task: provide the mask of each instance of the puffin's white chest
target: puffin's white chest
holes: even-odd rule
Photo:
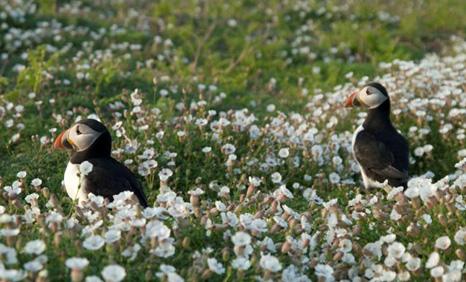
[[[356,129],[356,130],[353,135],[352,140],[352,150],[354,158],[356,161],[357,163],[356,155],[355,157],[354,149],[356,138],[359,133],[360,132],[364,130],[364,128],[362,124]]]
[[[78,199],[79,204],[87,199],[87,193],[85,193],[85,187],[82,186],[84,182],[80,176],[79,169],[79,164],[73,164],[69,162],[65,171],[64,178],[64,182],[67,193],[70,198],[74,200]]]

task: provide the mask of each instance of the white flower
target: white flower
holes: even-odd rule
[[[63,220],[63,215],[60,214],[60,213],[53,211],[48,214],[46,218],[46,222],[47,224],[52,223],[61,223]]]
[[[261,186],[260,185],[261,183],[261,179],[257,177],[249,177],[249,183],[255,187]]]
[[[311,281],[307,276],[307,275],[301,273],[298,268],[294,265],[291,265],[286,268],[283,271],[281,275],[281,281],[284,282],[296,282],[294,281],[303,282],[311,282]]]
[[[405,249],[404,245],[398,242],[394,242],[387,248],[388,254],[388,255],[393,257],[397,259],[400,259],[403,255],[405,251]]]
[[[277,272],[281,270],[282,268],[282,266],[279,261],[275,256],[269,255],[263,255],[260,260],[260,266],[264,269],[273,272]]]
[[[83,245],[83,247],[89,250],[97,250],[104,246],[105,242],[105,240],[99,235],[92,235],[84,240]]]
[[[227,23],[229,27],[233,27],[232,28],[236,27],[238,23],[237,22],[235,19],[228,19]]]
[[[394,265],[396,264],[397,260],[392,256],[388,255],[384,260],[384,264],[389,268],[390,268]]]
[[[212,148],[207,146],[205,147],[203,147],[202,150],[203,153],[210,153],[212,150]]]
[[[105,267],[101,272],[102,276],[106,282],[117,282],[121,281],[125,278],[126,274],[126,273],[125,269],[121,266],[116,264],[112,264]]]
[[[284,228],[288,228],[288,222],[281,217],[279,216],[274,216],[273,218],[276,223],[281,227]]]
[[[164,224],[158,220],[152,220],[146,225],[146,229],[145,233],[147,237],[153,238],[157,238],[159,241],[167,239],[170,237],[171,230]]]
[[[116,229],[111,229],[106,232],[104,236],[105,238],[106,243],[113,243],[119,241],[121,237],[121,231]]]
[[[138,253],[142,248],[140,244],[137,243],[132,246],[127,247],[122,253],[122,256],[126,257],[130,260],[128,261],[134,261],[136,258],[138,254]]]
[[[225,273],[225,269],[223,265],[214,258],[209,258],[207,261],[209,269],[214,272],[218,274],[222,274]]]
[[[22,179],[25,178],[27,176],[27,172],[25,171],[22,171],[18,172],[16,176],[18,176],[16,177]]]
[[[435,247],[439,249],[444,250],[448,249],[451,244],[451,241],[449,237],[447,236],[443,236],[439,238],[438,238],[435,243]]]
[[[10,237],[16,236],[20,233],[20,229],[18,228],[11,229],[9,228],[3,228],[1,229],[0,230],[0,238],[1,236]]]
[[[14,197],[22,192],[22,190],[19,185],[20,184],[16,184],[17,182],[15,181],[12,186],[6,186],[4,187],[4,191],[7,192],[8,196],[10,197]]]
[[[93,168],[93,164],[88,161],[83,161],[79,166],[79,170],[81,174],[85,176],[92,172]]]
[[[249,234],[242,231],[240,231],[231,237],[232,241],[235,245],[236,246],[242,246],[249,245],[251,242],[251,237]]]
[[[27,274],[25,271],[21,270],[12,269],[8,269],[0,268],[0,277],[2,280],[9,281],[20,281],[26,278]]]
[[[229,155],[235,153],[236,149],[234,145],[228,143],[222,146],[222,151],[225,153],[223,154]]]
[[[380,277],[381,281],[391,281],[395,280],[396,276],[396,272],[392,271],[385,271],[385,269],[382,273],[382,276]]]
[[[330,265],[326,264],[318,264],[315,268],[315,274],[317,277],[321,277],[325,279],[325,281],[334,281],[333,276],[334,271],[332,267]]]
[[[422,147],[417,147],[414,151],[414,155],[418,157],[421,157],[424,153],[424,148]]]
[[[36,272],[40,271],[43,267],[43,265],[40,261],[36,260],[33,260],[28,262],[23,265],[25,270],[29,271],[30,272]]]
[[[402,271],[398,273],[398,279],[401,281],[409,281],[410,277],[411,279],[409,271]]]
[[[30,194],[25,197],[25,201],[30,204],[34,202],[32,201],[36,201],[39,197],[40,196],[36,193],[32,193]]]
[[[174,255],[175,253],[175,247],[169,242],[162,242],[164,243],[160,243],[154,251],[151,251],[151,253],[155,254],[155,255],[163,258],[167,258]]]
[[[370,243],[369,243],[364,246],[364,250],[370,253],[374,256],[375,256],[380,259],[380,258],[382,255],[382,251],[381,247],[382,244],[379,240],[378,242]]]
[[[156,275],[159,279],[163,281],[165,277],[168,282],[183,282],[184,280],[183,278],[176,273],[176,269],[173,266],[169,265],[161,264],[160,267],[160,272],[157,272]]]
[[[436,267],[431,269],[430,273],[432,277],[436,278],[441,277],[444,273],[444,268],[442,266],[438,266]]]
[[[158,175],[159,175],[160,180],[165,182],[165,181],[169,180],[167,179],[173,175],[173,174],[172,170],[168,169],[169,168],[165,168],[161,170]]]
[[[39,187],[42,183],[42,180],[38,178],[36,178],[31,181],[31,185],[35,187]]]
[[[65,263],[66,266],[71,269],[82,269],[86,267],[89,263],[89,261],[85,258],[75,257],[71,257],[73,258],[68,258]]]
[[[28,254],[32,254],[39,255],[45,251],[46,247],[45,243],[41,240],[32,240],[34,241],[29,241],[25,246],[23,250],[24,252]]]
[[[292,193],[285,185],[281,185],[276,191],[278,195],[283,195],[287,198],[289,199],[293,199],[294,197]]]
[[[421,259],[419,258],[415,258],[413,257],[409,259],[408,260],[406,263],[406,268],[411,271],[415,271],[419,269],[421,265]]]
[[[423,219],[429,226],[432,222],[432,218],[429,214],[425,214],[423,215],[422,216]]]
[[[426,268],[432,268],[438,265],[438,264],[440,260],[440,256],[438,252],[434,252],[430,254],[428,259],[425,265]]]
[[[98,276],[92,275],[94,276],[89,276],[85,278],[85,282],[102,282],[102,281]]]
[[[184,280],[181,276],[174,272],[171,272],[167,274],[167,282],[184,282]]]
[[[280,173],[278,172],[274,172],[271,176],[272,182],[275,183],[280,183],[282,181],[282,177]]]
[[[237,257],[237,258],[233,260],[231,264],[234,269],[247,270],[251,265],[250,261],[247,259],[243,257]]]
[[[161,264],[160,267],[161,272],[164,274],[174,272],[176,271],[176,268],[171,265]]]
[[[281,149],[280,149],[278,154],[279,156],[279,157],[283,158],[287,158],[289,155],[289,148],[283,148]]]
[[[455,233],[454,238],[455,242],[459,245],[465,245],[466,241],[466,228],[462,228]]]
[[[418,197],[419,197],[419,188],[414,186],[415,187],[408,187],[408,189],[406,189],[404,193],[407,197],[412,199]]]
[[[347,264],[351,264],[350,265],[356,264],[356,261],[354,255],[348,252],[346,253],[344,253],[344,254],[341,260],[343,260],[341,261]]]
[[[397,210],[393,208],[390,215],[390,219],[394,221],[398,221],[401,217],[401,215],[396,211]]]
[[[331,174],[330,172],[329,179],[332,184],[337,184],[339,183],[341,178],[340,178],[339,174],[338,174],[334,172],[332,172]]]
[[[187,193],[194,196],[199,196],[205,193],[204,190],[201,189],[201,188],[197,188],[194,190],[192,190]]]
[[[453,270],[448,272],[442,276],[442,281],[451,282],[458,282],[462,281],[462,272],[459,270]]]
[[[389,234],[387,235],[386,235],[382,237],[381,238],[382,241],[388,244],[390,244],[394,242],[395,242],[396,238],[396,234]]]
[[[457,271],[462,271],[465,264],[465,262],[461,260],[455,260],[453,261],[452,261],[448,267],[448,270],[450,271],[459,270]]]

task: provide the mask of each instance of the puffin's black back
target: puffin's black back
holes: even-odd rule
[[[355,144],[356,152],[356,157],[368,177],[381,183],[387,180],[392,187],[402,186],[406,188],[407,182],[407,175],[409,164],[409,151],[408,144],[403,136],[399,134],[396,130],[390,131],[380,131],[364,130],[357,135]],[[393,174],[390,170],[385,170],[389,166],[393,167],[398,171],[406,174],[406,176],[398,177],[402,175]]]
[[[86,192],[102,196],[111,200],[113,200],[113,196],[125,191],[130,191],[134,193],[143,207],[147,207],[148,205],[147,200],[142,188],[134,175],[127,167],[110,157],[111,158],[95,158],[86,160],[93,164],[93,169],[85,178],[86,183],[85,184]]]

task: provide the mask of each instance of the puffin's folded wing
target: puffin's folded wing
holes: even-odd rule
[[[403,181],[407,181],[409,177],[407,171],[401,171],[394,167],[390,165],[382,169],[371,169],[371,170],[379,175],[386,176],[384,177],[390,178],[394,178],[399,179]]]
[[[129,191],[133,192],[143,206],[147,206],[147,201],[141,187],[133,175],[126,167],[114,160],[103,161],[99,159],[91,159],[90,161],[93,165],[93,169],[85,178],[85,185],[87,192],[102,196],[113,200],[113,196],[125,191]]]
[[[385,178],[408,179],[408,173],[405,171],[401,171],[393,166],[394,160],[393,153],[386,147],[384,143],[377,140],[375,136],[365,131],[361,131],[356,138],[354,149],[355,156],[360,165],[365,169],[373,172]]]

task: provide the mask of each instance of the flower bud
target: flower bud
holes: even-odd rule
[[[446,218],[443,214],[439,214],[438,217],[438,219],[441,225],[445,227],[449,226],[448,225],[447,219]]]
[[[228,247],[224,247],[222,250],[222,257],[223,261],[228,261],[230,256],[230,252]]]
[[[212,275],[212,271],[210,269],[206,269],[202,274],[201,278],[203,279],[201,280],[208,280]]]
[[[288,253],[291,249],[291,245],[289,241],[285,241],[282,245],[281,248],[281,252],[284,253]]]
[[[456,255],[460,260],[465,261],[466,261],[466,255],[464,251],[465,250],[459,249],[458,248],[455,252]]]
[[[81,269],[80,269],[75,268],[71,270],[71,281],[74,282],[80,282],[82,281],[84,277],[83,273]]]
[[[184,238],[182,242],[182,247],[185,249],[189,249],[190,245],[190,239],[188,236]]]
[[[248,198],[252,196],[255,190],[255,186],[251,184],[248,187],[246,195],[247,199]]]
[[[190,202],[193,207],[198,207],[200,206],[200,202],[199,197],[198,195],[191,194],[190,198]]]

